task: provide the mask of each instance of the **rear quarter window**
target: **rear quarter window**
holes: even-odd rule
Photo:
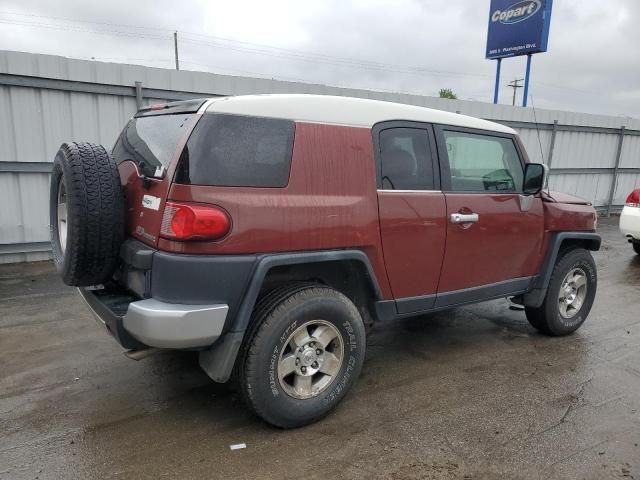
[[[205,113],[194,129],[182,153],[176,174],[175,182],[181,184],[248,187],[283,187],[288,184],[294,136],[294,121],[287,120],[213,113]]]

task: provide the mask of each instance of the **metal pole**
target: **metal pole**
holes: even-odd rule
[[[615,164],[612,181],[611,183],[608,202],[607,207],[607,216],[610,216],[616,188],[617,184],[617,180],[619,167],[621,156],[623,143],[625,132],[625,126],[621,126],[620,133],[617,149]]]
[[[496,74],[494,92],[494,96],[493,103],[496,104],[498,103],[499,85],[500,78],[501,64],[502,58],[498,58],[497,61]]]
[[[547,161],[548,173],[544,187],[545,189],[549,188],[550,177],[552,173],[551,168],[555,146],[557,132],[558,130],[558,120],[554,120],[551,136],[548,156]]]
[[[518,88],[523,88],[522,85],[519,85],[519,82],[525,80],[523,79],[515,79],[507,85],[512,88],[513,88],[513,92],[512,105],[515,106],[516,97],[516,93]]]
[[[136,80],[135,85],[135,93],[137,110],[139,111],[142,107],[143,106],[142,102],[143,102],[142,82]]]
[[[553,155],[555,146],[556,136],[558,128],[558,120],[554,120],[551,136],[550,143],[549,152],[547,161],[547,165],[550,169],[552,163]]]
[[[175,65],[175,69],[179,71],[179,65],[178,46],[177,31],[175,31],[174,34],[174,47]]]
[[[531,62],[532,55],[528,53],[527,58],[525,80],[523,96],[523,102],[522,106],[525,107],[527,106],[527,101],[529,86],[529,85]]]

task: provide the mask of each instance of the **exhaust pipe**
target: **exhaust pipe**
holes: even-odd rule
[[[133,350],[129,350],[123,353],[127,358],[137,361],[139,361],[147,357],[159,352],[164,349],[158,348],[146,348],[148,349]]]

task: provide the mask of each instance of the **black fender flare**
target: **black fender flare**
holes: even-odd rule
[[[209,349],[201,351],[199,355],[199,361],[201,366],[214,381],[223,383],[227,381],[230,377],[256,302],[265,279],[269,271],[275,267],[290,265],[298,265],[308,263],[349,261],[359,262],[364,266],[376,300],[382,300],[383,296],[378,282],[369,259],[362,250],[349,249],[351,250],[334,250],[292,253],[264,254],[258,255],[250,276],[250,280],[242,296],[242,300],[234,318],[229,319],[232,323],[228,331],[221,337]]]
[[[531,288],[528,292],[524,294],[523,300],[524,306],[535,307],[539,307],[542,303],[546,294],[547,290],[554,267],[563,242],[567,240],[577,240],[584,244],[586,248],[592,251],[596,251],[600,249],[601,243],[601,236],[593,232],[573,232],[557,232],[552,234],[549,247],[539,272],[535,279]]]

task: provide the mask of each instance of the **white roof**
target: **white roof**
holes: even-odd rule
[[[210,100],[205,107],[207,111],[224,113],[288,119],[296,121],[363,127],[370,127],[379,122],[395,120],[415,121],[449,125],[515,134],[514,130],[504,125],[464,115],[417,106],[374,100],[349,97],[302,94],[268,94],[266,95],[251,95],[215,98]]]

